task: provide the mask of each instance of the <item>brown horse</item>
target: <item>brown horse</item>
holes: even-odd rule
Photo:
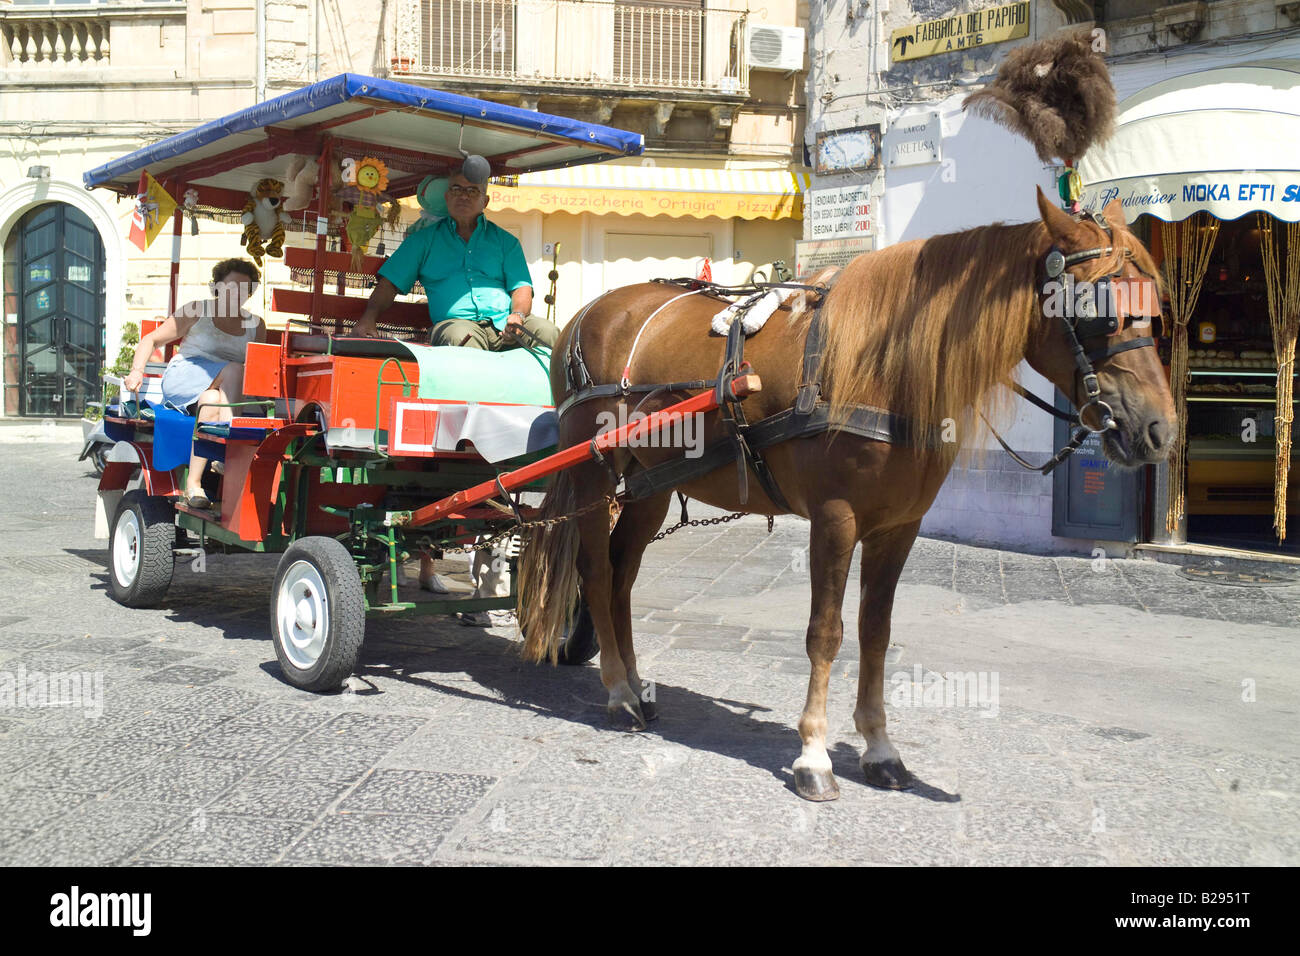
[[[914,435],[942,429],[947,443],[888,443],[836,432],[788,440],[763,452],[790,511],[810,520],[811,611],[806,640],[811,672],[806,703],[798,724],[803,750],[793,765],[797,793],[815,801],[839,796],[825,744],[827,679],[842,638],[841,609],[853,550],[862,542],[859,629],[862,663],[854,722],[867,742],[860,763],[869,784],[904,789],[911,780],[885,730],[884,667],[895,587],[919,527],[979,412],[992,416],[1022,358],[1083,408],[1087,402],[1065,324],[1047,313],[1044,265],[1053,248],[1066,255],[1066,270],[1077,280],[1157,274],[1151,257],[1125,225],[1118,201],[1104,211],[1111,235],[1092,219],[1073,217],[1051,204],[1039,190],[1040,221],[1014,225],[998,224],[901,244],[857,257],[839,274],[822,306],[825,344],[818,381],[833,410],[856,402],[882,407],[911,421]],[[601,508],[535,536],[522,557],[520,616],[528,658],[553,657],[580,581],[599,638],[601,675],[612,715],[644,725],[654,706],[643,701],[633,642],[630,596],[644,550],[666,517],[670,491],[625,504],[612,532]],[[557,405],[568,396],[564,368],[575,326],[585,362],[596,383],[617,383],[639,332],[628,379],[636,384],[713,378],[722,362],[724,340],[707,332],[719,300],[702,295],[681,296],[681,287],[644,284],[612,290],[593,302],[565,329],[554,352],[550,380]],[[1162,460],[1170,448],[1175,409],[1155,348],[1148,345],[1111,353],[1095,363],[1101,394],[1114,419],[1103,440],[1107,457],[1124,468]],[[790,407],[795,399],[811,311],[783,308],[746,342],[745,357],[762,378],[762,389],[741,405],[750,423]],[[746,504],[740,500],[736,467],[724,467],[680,485],[682,493],[720,508],[766,514],[783,513],[752,479]],[[569,514],[614,491],[611,469],[594,462],[562,474],[546,495],[545,513]],[[635,405],[637,395],[576,402],[560,418],[560,446],[589,439],[621,401]],[[611,468],[618,474],[684,454],[664,447],[621,449]],[[1149,333],[1122,322],[1111,344],[1137,340]],[[716,411],[704,421],[706,442],[726,436]],[[679,391],[644,403],[647,412],[689,396]],[[1092,404],[1089,425],[1101,426],[1100,405]]]

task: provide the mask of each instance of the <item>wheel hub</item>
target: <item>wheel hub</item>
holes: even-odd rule
[[[113,552],[113,572],[120,586],[129,588],[135,581],[139,571],[141,536],[140,524],[134,510],[125,510],[119,518],[115,530]]]
[[[307,671],[316,664],[324,651],[329,629],[329,612],[325,586],[318,569],[311,562],[299,560],[289,567],[282,578],[276,596],[277,638],[286,656],[294,667]]]

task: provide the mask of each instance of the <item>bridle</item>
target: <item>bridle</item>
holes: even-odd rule
[[[1086,401],[1073,415],[1062,412],[1016,383],[1011,384],[1013,389],[1030,403],[1077,428],[1069,442],[1044,464],[1036,466],[1022,458],[1005,442],[981,412],[982,417],[1003,449],[1022,467],[1047,475],[1079,448],[1090,434],[1118,428],[1111,406],[1100,398],[1101,390],[1093,363],[1129,350],[1156,345],[1151,336],[1138,337],[1121,343],[1107,343],[1101,347],[1086,351],[1082,342],[1116,335],[1123,330],[1124,322],[1114,309],[1107,309],[1104,315],[1098,308],[1098,299],[1108,304],[1117,302],[1112,280],[1122,277],[1122,271],[1106,275],[1084,286],[1073,300],[1073,307],[1065,309],[1061,319],[1065,336],[1084,386]],[[1044,259],[1043,268],[1048,281],[1061,281],[1071,295],[1075,293],[1066,270],[1072,265],[1112,255],[1115,247],[1111,244],[1066,254],[1053,245]],[[1103,215],[1085,211],[1075,216],[1076,222],[1087,218],[1102,229],[1109,241],[1114,235]],[[1094,406],[1098,411],[1101,426],[1094,428],[1084,421],[1084,414]],[[1125,262],[1132,257],[1126,252]]]

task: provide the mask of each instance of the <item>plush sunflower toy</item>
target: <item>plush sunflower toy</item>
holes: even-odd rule
[[[384,221],[393,226],[400,216],[400,205],[386,193],[389,183],[388,172],[385,162],[374,157],[365,157],[359,160],[345,159],[341,165],[341,177],[343,184],[337,194],[341,202],[350,204],[352,208],[343,229],[351,246],[351,266],[353,272],[361,272],[368,245]],[[386,205],[386,212],[381,216],[380,207]]]

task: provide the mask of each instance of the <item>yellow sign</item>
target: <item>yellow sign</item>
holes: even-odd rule
[[[1029,32],[1030,2],[1018,2],[909,26],[895,30],[891,38],[891,57],[894,62],[909,60],[1026,37]]]

